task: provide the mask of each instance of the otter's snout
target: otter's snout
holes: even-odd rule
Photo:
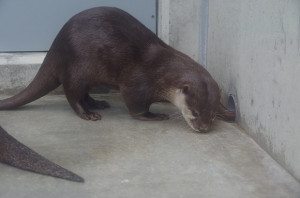
[[[205,133],[210,132],[208,131],[212,128],[210,126],[206,125],[204,126],[199,127],[196,131],[198,132]]]
[[[210,126],[207,126],[200,128],[199,131],[200,132],[206,133],[207,132],[210,130]]]
[[[195,118],[197,119],[193,119],[188,122],[192,129],[193,129],[198,132],[204,133],[208,132],[211,128],[211,122],[207,123],[205,123],[200,119],[202,118]]]

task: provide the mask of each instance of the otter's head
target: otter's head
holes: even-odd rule
[[[182,114],[184,118],[187,122],[195,131],[202,132],[207,132],[211,127],[213,121],[216,116],[220,101],[220,93],[219,88],[216,82],[212,79],[208,79],[208,80],[196,83],[194,82],[191,83],[187,82],[183,86],[176,90],[173,96],[173,103],[180,109]]]

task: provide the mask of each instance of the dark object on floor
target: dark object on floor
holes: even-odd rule
[[[20,169],[29,171],[45,175],[47,175],[64,179],[76,182],[84,182],[84,179],[77,175],[59,166],[48,160],[29,148],[24,145],[18,141],[10,135],[0,126],[0,162],[13,166]]]
[[[222,105],[220,107],[219,113],[217,115],[218,118],[228,122],[234,122],[236,118],[236,113],[235,108],[233,109],[232,107],[228,107],[228,109]]]

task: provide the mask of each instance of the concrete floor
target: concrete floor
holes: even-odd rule
[[[68,105],[64,96],[48,96],[22,108],[14,111],[0,111],[0,125],[16,138],[51,160],[76,173],[85,178],[85,183],[75,183],[23,171],[4,165],[0,164],[0,198],[29,197],[61,197],[83,198],[94,197],[170,197],[174,198],[179,197],[189,198],[196,197],[238,197],[251,198],[300,197],[300,184],[283,169],[252,140],[235,125],[218,121],[211,132],[207,134],[194,133],[181,118],[173,118],[167,121],[155,122],[144,122],[130,118],[124,105],[117,94],[110,96],[101,96],[109,101],[112,108],[102,111],[103,120],[95,122],[82,120],[75,115]],[[168,104],[154,106],[152,110],[176,114],[176,109]],[[0,95],[1,99],[6,97]]]

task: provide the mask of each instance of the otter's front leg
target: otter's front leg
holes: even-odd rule
[[[136,119],[146,121],[158,121],[165,120],[169,119],[169,116],[165,114],[153,113],[149,111],[149,110],[151,103],[146,99],[145,95],[141,93],[139,94],[133,91],[133,92],[127,89],[121,89],[121,93],[124,99],[126,105],[128,109],[131,116]]]
[[[85,96],[87,91],[86,87],[80,84],[68,83],[68,81],[66,81],[63,85],[65,93],[65,94],[70,105],[79,117],[86,120],[93,120],[91,121],[101,120],[101,116],[99,112],[90,112],[84,99],[85,99],[84,96]]]

